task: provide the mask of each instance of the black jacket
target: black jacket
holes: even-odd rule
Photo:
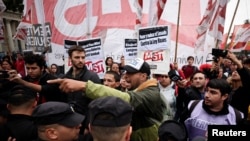
[[[238,69],[237,71],[241,77],[242,87],[240,87],[231,94],[231,100],[230,102],[231,106],[232,106],[238,110],[244,113],[244,118],[247,119],[248,115],[248,107],[250,104],[250,71],[246,68],[243,67],[242,69]]]
[[[15,114],[11,115],[11,113],[8,117],[8,119],[7,123],[1,126],[0,129],[0,141],[7,141],[8,137],[12,137],[16,139],[16,141],[30,141],[37,138],[37,128],[34,124],[32,120],[32,117],[27,115]]]
[[[46,72],[44,72],[38,80],[34,80],[28,76],[24,77],[23,79],[26,81],[33,83],[37,83],[42,86],[41,92],[39,92],[39,98],[38,103],[39,105],[42,101],[42,99],[40,98],[44,97],[46,101],[58,101],[65,102],[66,100],[66,95],[61,92],[59,88],[59,84],[49,84],[48,85],[47,80],[57,79],[55,78],[58,78]]]
[[[176,103],[177,109],[175,117],[175,119],[179,120],[180,118],[183,118],[187,111],[188,103],[192,100],[202,100],[203,98],[203,97],[199,90],[196,88],[192,86],[190,86],[186,88],[178,88],[178,95],[176,99]],[[181,119],[182,120],[184,119]]]
[[[86,115],[87,111],[88,104],[91,102],[91,99],[84,96],[83,97],[84,93],[83,91],[79,91],[68,94],[67,95],[67,100],[70,104],[71,102],[75,108],[76,111],[81,114]],[[89,70],[88,70],[86,66],[84,66],[84,67],[79,74],[75,77],[73,77],[72,72],[73,72],[73,68],[71,67],[69,71],[65,74],[64,78],[68,78],[81,81],[88,82],[86,81],[90,80],[95,83],[101,84],[101,82],[97,73],[93,72]]]

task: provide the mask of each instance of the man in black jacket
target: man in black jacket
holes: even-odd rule
[[[192,100],[200,100],[204,99],[205,90],[206,84],[206,76],[203,72],[199,71],[195,73],[193,74],[195,75],[191,76],[191,85],[187,87],[182,87],[187,85],[180,85],[186,80],[182,80],[182,81],[177,83],[178,87],[177,105],[176,119],[183,118],[186,113],[185,112],[189,102]]]
[[[98,76],[95,72],[88,70],[87,66],[85,65],[85,61],[86,53],[84,49],[80,46],[79,46],[75,45],[77,46],[72,46],[68,51],[69,59],[72,65],[68,72],[67,71],[64,78],[68,78],[72,79],[86,82],[89,80],[93,81],[92,82],[101,84],[101,82]],[[76,92],[72,92],[72,94],[68,95],[67,94],[68,100],[68,102],[72,103],[76,111],[77,112],[82,114],[85,115],[87,111],[88,104],[90,103],[91,99],[90,99],[86,97],[82,97],[82,91],[78,91]]]
[[[7,106],[10,113],[7,117],[7,123],[1,126],[0,127],[0,141],[7,141],[7,138],[10,137],[14,138],[18,141],[29,141],[37,138],[37,129],[35,125],[33,124],[33,120],[31,116],[32,113],[37,104],[36,97],[37,99],[37,93],[34,91],[26,87],[21,85],[16,85],[10,92]]]
[[[10,76],[10,81],[12,81],[30,88],[38,92],[38,97],[39,95],[38,101],[38,105],[47,101],[65,101],[65,99],[64,95],[62,95],[59,89],[59,86],[54,84],[49,84],[48,85],[47,80],[56,79],[56,77],[50,74],[45,71],[45,61],[43,57],[43,56],[36,54],[32,54],[30,55],[25,56],[24,61],[25,59],[25,63],[27,74],[27,76],[22,79],[21,76],[16,73],[16,71],[14,72],[11,71],[9,72]]]
[[[100,80],[98,75],[95,72],[88,70],[87,66],[85,64],[85,60],[86,54],[85,49],[80,46],[75,45],[75,46],[70,47],[68,51],[69,60],[70,60],[72,66],[69,70],[65,75],[64,78],[68,78],[81,81],[86,82],[89,80],[90,80],[95,83],[101,84],[101,80]],[[68,92],[71,94],[67,94],[67,102],[69,102],[76,112],[86,116],[87,118],[88,109],[88,104],[92,101],[90,98],[82,96],[83,92],[84,91],[77,91],[73,92]],[[81,129],[83,130],[86,128],[87,128],[88,123],[88,119],[86,118],[83,122],[82,125]],[[84,131],[87,132],[87,130]]]

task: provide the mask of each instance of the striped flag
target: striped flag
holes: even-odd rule
[[[153,15],[150,16],[148,17],[152,19],[149,19],[149,24],[150,26],[157,25],[160,19],[162,14],[165,7],[165,5],[167,1],[168,0],[153,0],[151,7],[152,9],[151,8],[152,12],[151,10],[152,13],[148,13]]]
[[[231,50],[243,50],[248,47],[245,46],[250,42],[250,24],[244,24],[242,25],[235,25],[233,33],[230,48],[231,46]]]
[[[216,3],[217,2],[213,0],[209,0],[207,6],[207,7],[204,14],[202,19],[199,24],[199,25],[196,30],[198,34],[197,37],[197,39],[194,46],[195,50],[204,50],[204,45],[206,37],[206,34],[209,27],[209,25],[212,19],[213,15],[215,11]]]
[[[209,34],[216,39],[220,41],[222,41],[223,37],[224,28],[225,22],[226,11],[227,3],[230,1],[228,0],[219,0],[218,7],[214,17],[210,25],[209,30]]]
[[[226,11],[226,6],[229,1],[230,0],[209,0],[208,3],[206,10],[202,19],[197,28],[197,34],[198,32],[197,39],[197,40],[194,46],[195,50],[204,50],[204,48],[207,32],[209,30],[208,34],[220,41],[222,41],[223,37],[224,28]]]
[[[22,40],[26,40],[27,36],[27,29],[31,27],[32,26],[31,23],[31,9],[29,9],[27,13],[22,18],[22,20],[19,24],[16,30],[17,30],[15,35],[12,37],[15,39]]]
[[[165,7],[165,5],[167,1],[168,0],[158,0],[157,3],[157,12],[158,22],[161,17],[163,11]]]
[[[134,5],[136,9],[136,24],[135,29],[138,30],[141,26],[142,14],[143,4],[143,0],[135,0],[134,3]]]
[[[219,45],[219,48],[222,49],[227,49],[229,45],[230,44],[226,44],[228,43],[226,42],[228,38],[228,35],[230,34],[226,33],[223,35],[223,37],[222,41]]]

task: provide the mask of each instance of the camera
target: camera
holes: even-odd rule
[[[9,78],[9,76],[8,71],[5,71],[1,70],[0,73],[0,79],[5,79]]]
[[[218,57],[222,57],[225,58],[227,56],[228,52],[229,51],[225,50],[213,48],[212,51],[212,55],[218,58]]]
[[[182,80],[182,78],[178,75],[176,74],[175,70],[172,70],[168,72],[168,75],[171,80],[175,82],[179,81],[177,80]]]
[[[214,62],[218,62],[220,56],[221,57],[225,58],[227,56],[228,52],[229,51],[225,50],[213,48],[212,51],[212,55],[214,56],[213,59]]]

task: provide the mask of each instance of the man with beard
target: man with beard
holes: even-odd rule
[[[85,50],[80,46],[75,45],[70,48],[69,47],[68,53],[69,59],[72,65],[72,66],[69,70],[65,75],[64,78],[68,78],[80,81],[86,82],[90,80],[91,81],[95,83],[101,84],[101,82],[97,74],[97,73],[94,72],[89,70],[88,69],[85,64],[85,60],[86,54]],[[88,110],[88,105],[91,101],[91,99],[87,97],[83,97],[82,94],[83,93],[82,90],[77,91],[68,92],[66,92],[71,94],[67,95],[67,101],[73,106],[75,111],[83,115],[86,115]],[[85,120],[82,127],[83,129],[88,126],[86,125],[89,124]]]
[[[198,136],[202,137],[206,137],[206,134],[208,129],[208,125],[235,125],[240,124],[243,120],[244,115],[241,112],[229,105],[227,101],[231,90],[229,83],[226,80],[222,79],[213,79],[209,81],[207,85],[207,89],[205,93],[204,100],[195,101],[192,101],[188,104],[189,116],[185,121],[185,125],[187,129],[189,138],[190,141],[194,138]],[[196,106],[193,106],[194,102],[196,102]]]
[[[131,141],[154,141],[158,139],[158,128],[163,119],[163,114],[166,110],[166,106],[162,99],[161,100],[160,91],[157,85],[157,79],[150,79],[150,68],[149,64],[140,58],[136,58],[132,60],[127,64],[123,67],[126,72],[126,81],[131,84],[131,88],[128,92],[124,92],[102,85],[96,84],[90,81],[86,82],[77,81],[70,79],[65,79],[51,80],[47,83],[59,83],[61,90],[66,92],[75,91],[83,91],[86,93],[82,95],[92,99],[96,99],[102,97],[109,96],[113,96],[118,97],[130,103],[134,108],[134,112],[133,112],[131,125],[133,130],[131,137]]]
[[[185,79],[178,82],[177,81],[178,89],[178,95],[176,99],[177,105],[177,110],[175,119],[179,120],[179,118],[182,122],[184,121],[186,117],[187,107],[188,103],[192,100],[200,100],[204,99],[205,90],[206,84],[206,76],[203,72],[199,71],[198,71],[190,78],[191,82],[191,85],[187,87],[185,87],[187,82]]]

